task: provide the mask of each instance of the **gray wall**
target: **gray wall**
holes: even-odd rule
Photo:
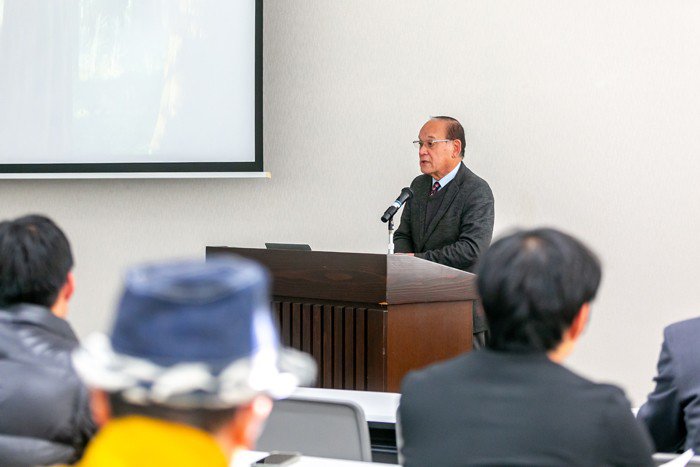
[[[496,196],[497,234],[518,226],[553,225],[583,237],[604,258],[605,282],[594,307],[590,328],[569,364],[585,375],[623,385],[637,405],[650,388],[663,325],[697,314],[700,292],[694,273],[700,260],[696,244],[700,139],[700,36],[697,32],[700,3],[688,0],[549,1],[381,0],[273,0],[265,2],[265,169],[273,174],[271,179],[200,180],[0,181],[3,218],[38,210],[53,217],[65,228],[74,245],[78,286],[70,318],[81,335],[108,325],[124,266],[144,259],[203,255],[204,245],[262,246],[264,241],[307,242],[319,250],[383,252],[386,227],[377,220],[384,208],[418,172],[417,152],[411,144],[424,120],[433,113],[459,117],[467,129],[467,164],[490,183]]]

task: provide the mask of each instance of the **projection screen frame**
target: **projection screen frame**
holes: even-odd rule
[[[120,178],[133,179],[155,178],[159,179],[168,178],[270,178],[270,173],[263,170],[263,0],[255,0],[255,103],[255,161],[237,162],[172,162],[122,163],[42,163],[20,164],[14,163],[6,164],[0,163],[0,179],[116,179]]]

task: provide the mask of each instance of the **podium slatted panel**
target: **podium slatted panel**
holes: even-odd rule
[[[332,363],[333,361],[333,382],[331,387],[335,389],[344,389],[343,382],[343,358],[344,344],[343,340],[344,336],[343,329],[343,312],[345,307],[339,306],[333,306],[333,322],[332,326],[333,332]]]
[[[290,302],[282,302],[281,305],[280,330],[282,344],[285,346],[292,346],[291,337],[291,317]]]
[[[382,310],[370,310],[362,307],[280,301],[272,301],[274,319],[279,327],[283,344],[311,354],[318,366],[317,387],[358,390],[384,390],[384,356],[381,352],[382,344],[385,334]],[[374,317],[371,321],[376,329],[370,330],[369,312]],[[378,340],[372,345],[372,339]],[[370,378],[374,383],[367,383]]]
[[[271,303],[272,314],[273,316],[273,321],[277,327],[277,329],[280,334],[280,340],[281,338],[281,331],[282,327],[281,322],[281,302],[274,300]]]
[[[365,359],[366,351],[366,345],[365,325],[367,309],[361,308],[356,310],[354,323],[355,329],[354,337],[355,339],[355,373],[354,377],[355,389],[360,390],[365,390],[367,382],[366,363]]]
[[[347,309],[344,314],[344,322],[342,323],[344,330],[344,341],[347,343],[353,343],[353,346],[347,345],[342,346],[347,350],[344,353],[344,360],[343,364],[344,370],[344,374],[343,389],[354,389],[355,387],[354,381],[355,371],[355,352],[354,325],[356,309]]]
[[[322,355],[323,343],[322,339],[323,333],[323,324],[322,320],[323,312],[323,306],[316,304],[311,306],[313,307],[313,312],[311,320],[312,334],[312,353],[317,365],[319,377],[319,382],[322,378]]]
[[[301,350],[307,353],[312,354],[312,350],[311,346],[312,340],[312,329],[311,325],[312,313],[312,305],[307,303],[302,305],[301,312],[302,313],[301,324],[302,328],[301,329]]]
[[[322,325],[324,329],[322,339],[323,343],[322,364],[322,372],[319,368],[319,377],[316,382],[317,387],[328,388],[333,388],[333,307],[330,305],[323,305]]]
[[[291,308],[291,320],[292,324],[291,329],[291,347],[297,349],[302,350],[301,341],[302,343],[301,320],[302,322],[301,309],[301,303],[292,303]]]

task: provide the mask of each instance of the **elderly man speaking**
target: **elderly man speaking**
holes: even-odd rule
[[[489,184],[468,169],[463,162],[465,151],[465,132],[460,122],[451,117],[437,116],[430,119],[421,128],[418,141],[413,142],[419,150],[419,163],[422,174],[414,179],[411,185],[414,195],[405,205],[400,224],[394,237],[395,252],[413,254],[417,257],[473,273],[476,268],[480,254],[488,248],[492,237],[494,221],[494,199]],[[482,347],[485,341],[486,322],[481,313],[474,313],[474,347]]]

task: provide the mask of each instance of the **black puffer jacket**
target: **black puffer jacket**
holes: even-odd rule
[[[60,463],[71,463],[79,458],[87,442],[96,429],[89,413],[87,389],[80,382],[71,365],[70,353],[79,344],[76,336],[68,323],[52,314],[50,310],[36,305],[21,304],[0,311],[0,466],[24,466]]]

